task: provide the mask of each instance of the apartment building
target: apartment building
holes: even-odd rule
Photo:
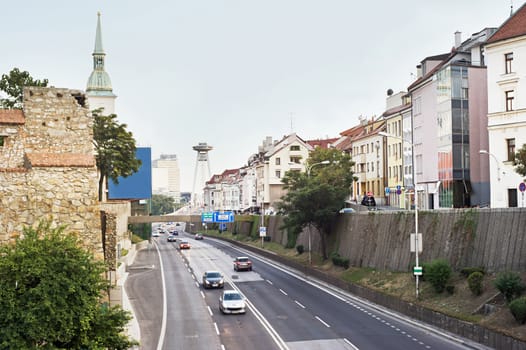
[[[481,149],[480,158],[490,169],[489,179],[491,190],[491,207],[497,208],[514,207],[526,207],[525,193],[520,191],[520,185],[525,180],[514,170],[514,155],[526,142],[526,5],[523,5],[489,38],[484,48],[487,67],[488,107],[487,113],[489,141],[488,146]]]

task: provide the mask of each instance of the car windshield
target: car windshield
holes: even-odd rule
[[[218,272],[209,272],[205,275],[209,278],[214,278],[221,277],[220,273]]]
[[[224,300],[241,300],[242,298],[240,294],[236,293],[229,293],[224,295]]]
[[[248,258],[238,258],[237,261],[242,262],[247,262],[248,260]]]

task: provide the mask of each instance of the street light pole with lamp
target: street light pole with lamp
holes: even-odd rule
[[[495,161],[497,165],[497,180],[499,181],[501,180],[500,175],[501,174],[500,163],[496,156],[488,151],[486,150],[480,150],[479,153],[482,154],[486,154],[492,157]]]
[[[307,167],[307,178],[310,178],[311,169],[315,166],[320,165],[326,165],[332,163],[330,160],[326,160],[312,164]],[[312,265],[311,245],[311,228],[309,227],[308,241],[309,259],[309,265]]]
[[[419,299],[419,277],[422,273],[422,269],[419,265],[419,256],[420,244],[422,244],[421,240],[419,240],[418,219],[418,198],[416,176],[416,158],[414,145],[413,143],[398,136],[389,134],[384,132],[379,132],[378,135],[382,136],[395,138],[401,140],[410,144],[412,150],[413,170],[413,175],[414,201],[415,232],[414,240],[415,246],[415,267],[413,271],[415,276],[416,290],[416,298]]]

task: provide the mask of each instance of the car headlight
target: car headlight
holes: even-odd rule
[[[223,284],[224,282],[223,278],[222,280],[221,278],[219,281],[220,284]]]

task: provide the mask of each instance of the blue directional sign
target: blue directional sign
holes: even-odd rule
[[[226,212],[214,212],[214,222],[223,223],[230,222],[234,222],[234,213],[230,211]]]

